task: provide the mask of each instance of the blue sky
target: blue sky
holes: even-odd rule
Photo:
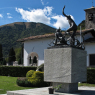
[[[67,19],[62,15],[62,10],[65,4],[66,8],[65,6],[65,12],[67,15],[71,15],[72,17],[75,21],[77,25],[83,20],[85,20],[85,13],[84,9],[86,9],[92,7],[92,0],[2,0],[0,3],[0,26],[3,25],[15,22],[40,22],[48,25],[55,28],[61,27],[61,29],[67,29],[69,26]],[[93,0],[93,7],[95,4],[95,0]]]

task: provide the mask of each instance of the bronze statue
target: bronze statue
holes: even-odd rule
[[[67,19],[69,23],[70,27],[67,31],[68,32],[73,31],[73,35],[72,33],[71,37],[74,41],[75,39],[76,32],[77,30],[77,26],[73,19],[72,19],[70,15],[67,15],[64,13],[65,5],[62,12],[63,14]]]
[[[64,37],[61,32],[61,29],[60,28],[56,30],[55,36],[55,40],[54,44],[57,45],[62,45],[67,44],[64,38]],[[59,44],[58,42],[59,40]]]
[[[62,14],[63,12],[63,14],[67,19],[69,23],[70,27],[69,30],[68,28],[64,35],[62,35],[61,30],[60,28],[56,30],[55,36],[55,40],[54,43],[55,47],[59,46],[57,47],[63,47],[61,46],[65,47],[68,46],[76,48],[83,49],[84,51],[85,48],[83,43],[82,42],[80,43],[78,39],[75,39],[76,32],[77,30],[77,26],[73,19],[72,19],[70,15],[66,15],[64,12],[65,6],[63,8]],[[69,33],[70,34],[70,30],[71,31],[73,31],[72,35],[70,35],[69,36],[71,37],[67,38],[66,39],[66,34],[68,34]]]

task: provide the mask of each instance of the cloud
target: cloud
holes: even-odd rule
[[[50,2],[44,3],[43,0],[41,0],[42,5],[46,5]]]
[[[60,27],[62,29],[64,29],[69,28],[69,24],[66,18],[67,17],[65,17],[61,15],[55,15],[55,13],[52,13],[53,7],[50,7],[48,6],[43,9],[32,9],[32,11],[29,7],[28,9],[30,10],[25,10],[22,8],[16,8],[15,10],[19,13],[21,14],[22,18],[23,19],[27,21],[28,22],[38,22],[46,24],[54,27],[58,29]],[[71,17],[74,19],[72,15]]]
[[[43,9],[37,9],[29,10],[25,10],[21,8],[16,8],[16,11],[22,15],[22,19],[23,19],[29,22],[40,22],[46,24],[50,24],[50,20],[51,20],[50,16],[52,12],[52,9],[54,8],[50,7],[46,7]]]
[[[41,0],[42,5],[44,5],[44,4],[43,0]]]
[[[67,21],[66,17],[64,17],[61,15],[58,15],[54,16],[51,18],[56,20],[57,21],[53,23],[53,26],[57,28],[57,30],[60,26],[61,29],[69,27],[68,21]]]
[[[7,13],[7,17],[9,18],[13,18],[10,13]]]
[[[0,17],[3,18],[3,16],[4,15],[0,14]]]
[[[10,13],[7,13],[7,15],[10,15]]]
[[[12,16],[8,16],[8,18],[14,18]]]

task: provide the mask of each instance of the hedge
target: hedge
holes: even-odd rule
[[[87,68],[87,83],[95,84],[95,68]]]
[[[6,76],[19,77],[26,77],[26,73],[30,70],[32,70],[36,71],[37,67],[26,67],[12,66],[0,66],[0,75],[2,76]]]
[[[26,67],[12,66],[0,66],[0,75],[2,76],[6,76],[19,77],[26,77],[26,73],[30,70],[32,70],[36,71],[37,67]],[[95,84],[95,68],[87,68],[87,83],[91,83]]]

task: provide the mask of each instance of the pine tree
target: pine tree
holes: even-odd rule
[[[19,65],[23,64],[23,46],[22,44],[20,55],[18,62]]]
[[[6,60],[4,59],[3,58],[2,65],[6,65]]]
[[[2,45],[0,43],[0,62],[3,61],[3,57],[2,50]]]
[[[13,47],[12,47],[9,52],[9,55],[8,62],[12,62],[16,60],[14,48],[13,50]]]

